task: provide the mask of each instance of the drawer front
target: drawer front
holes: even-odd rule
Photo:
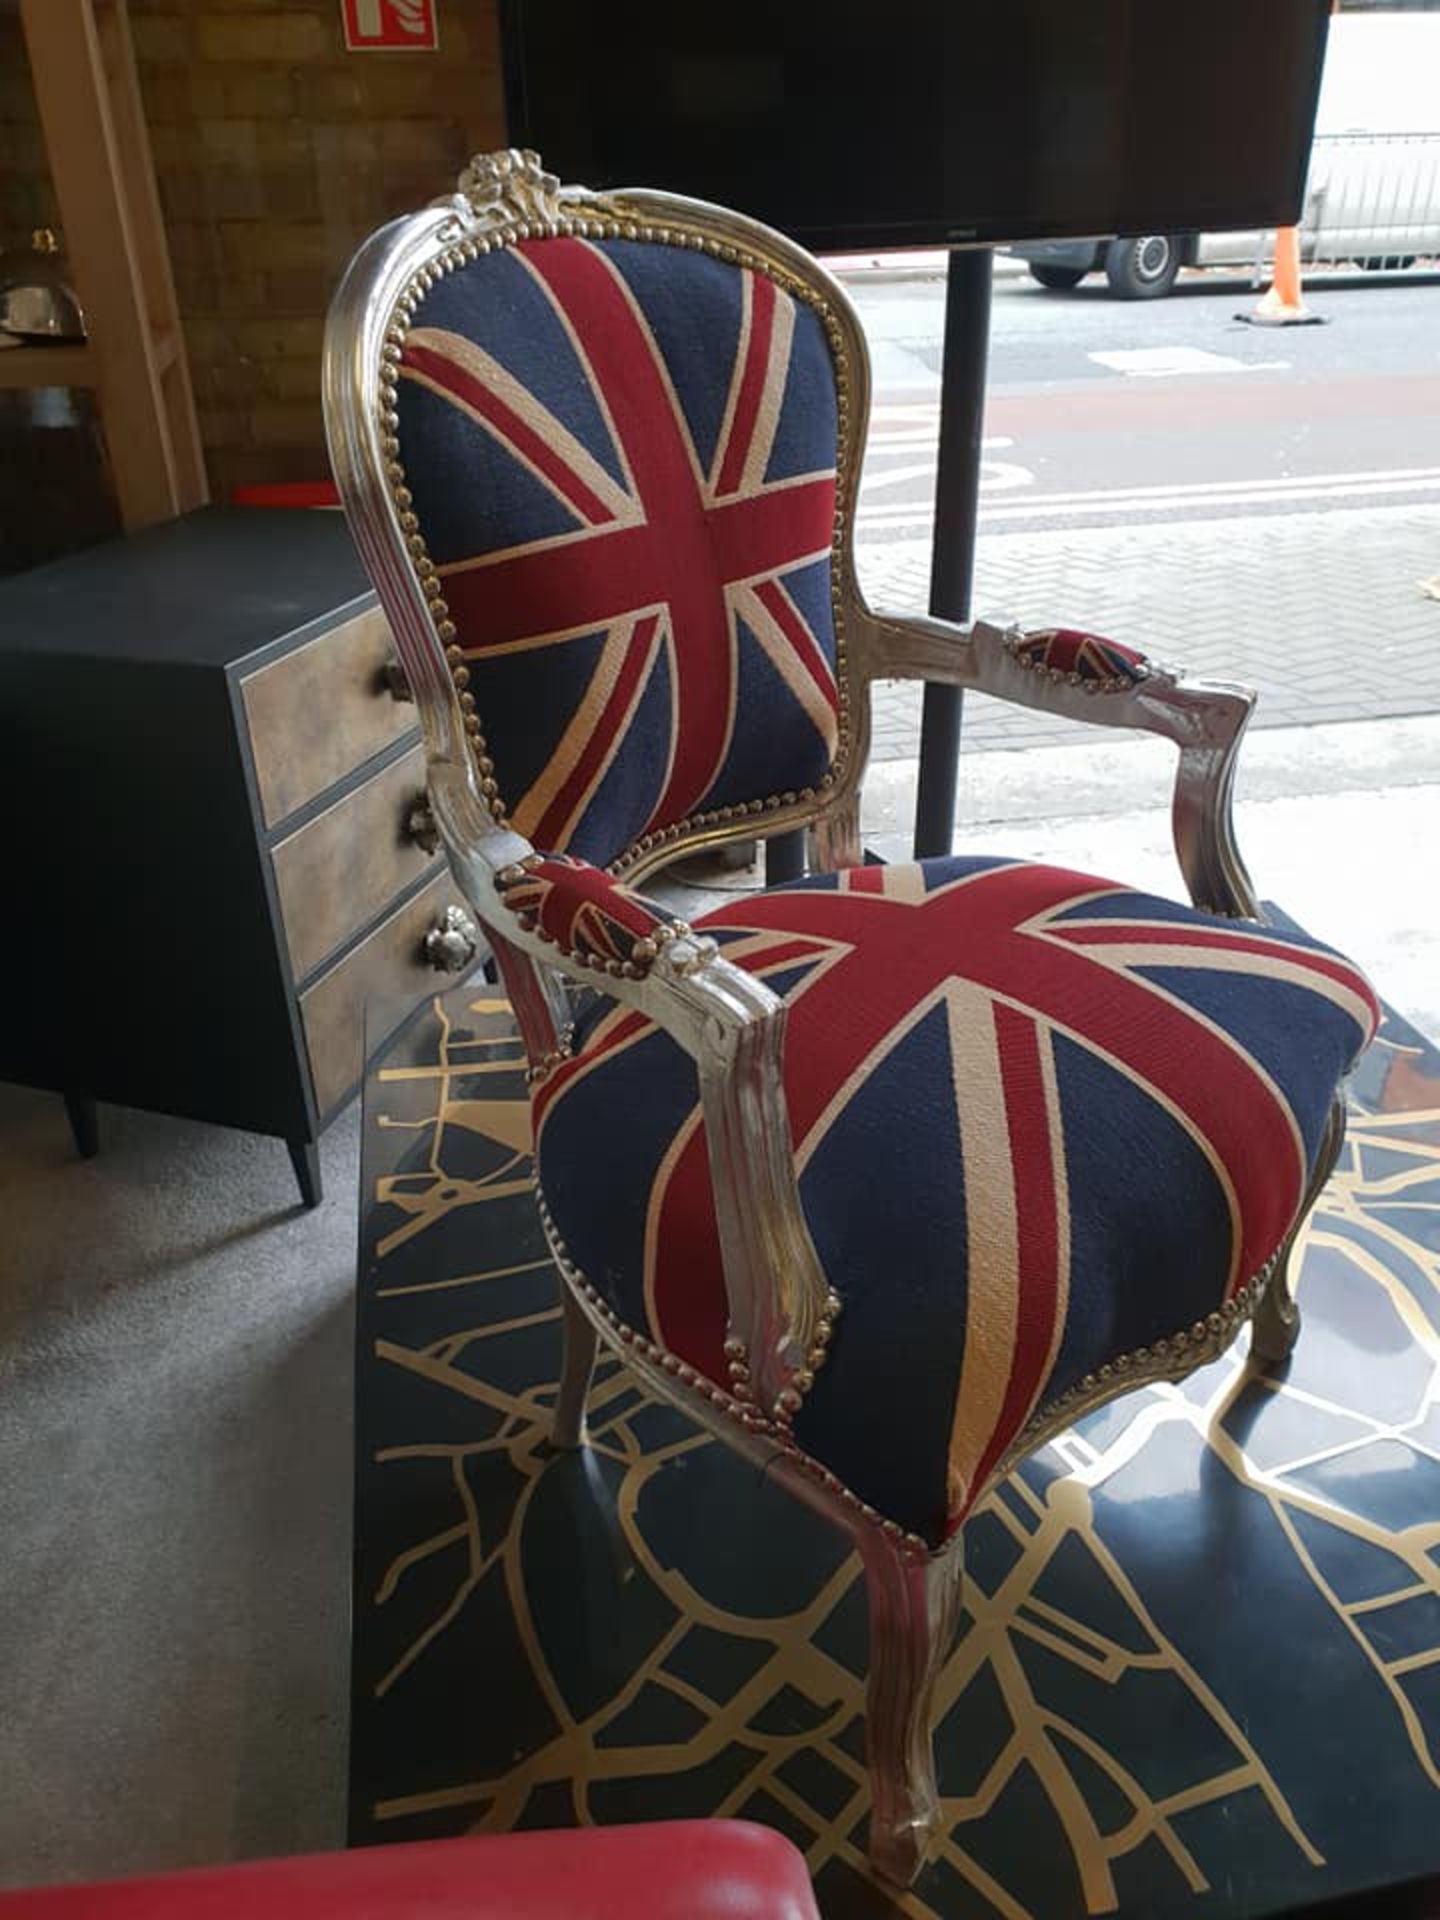
[[[399,1012],[428,993],[442,990],[459,978],[433,969],[423,955],[423,938],[449,903],[463,904],[447,870],[441,872],[313,985],[299,999],[319,1110],[323,1117],[361,1079],[364,1061],[366,1007],[369,1001],[382,998]]]
[[[416,706],[393,699],[383,673],[394,652],[389,626],[379,608],[372,608],[320,635],[245,678],[241,684],[264,823],[270,827],[325,791],[357,766],[417,726]]]
[[[292,967],[298,980],[311,972],[357,928],[368,922],[436,860],[411,838],[406,824],[413,807],[425,798],[424,749],[417,747],[274,846],[272,857]]]

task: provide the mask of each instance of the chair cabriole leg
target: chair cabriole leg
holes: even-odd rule
[[[1262,1366],[1278,1366],[1288,1360],[1298,1336],[1300,1321],[1300,1311],[1293,1292],[1293,1276],[1290,1270],[1296,1242],[1293,1236],[1253,1314],[1250,1352],[1254,1360]]]
[[[1300,1329],[1300,1310],[1295,1298],[1302,1235],[1341,1153],[1345,1130],[1345,1106],[1338,1098],[1332,1110],[1302,1210],[1282,1251],[1274,1275],[1252,1317],[1251,1357],[1263,1365],[1281,1365],[1289,1358]]]
[[[963,1563],[959,1538],[938,1556],[922,1556],[905,1549],[878,1529],[868,1530],[860,1541],[869,1601],[870,1649],[866,1713],[866,1740],[872,1799],[868,1854],[875,1871],[895,1885],[909,1886],[923,1865],[927,1847],[942,1823],[935,1773],[931,1719],[933,1684],[952,1646],[960,1612]]]
[[[551,1434],[552,1443],[557,1449],[572,1450],[583,1445],[586,1438],[585,1419],[586,1401],[597,1349],[597,1332],[563,1279],[561,1285],[563,1344],[561,1373]]]

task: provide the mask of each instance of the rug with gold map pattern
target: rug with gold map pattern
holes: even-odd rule
[[[1354,1084],[1349,1142],[1310,1232],[1300,1289],[1305,1326],[1287,1374],[1254,1378],[1237,1350],[1180,1386],[1143,1389],[1089,1418],[1033,1459],[984,1503],[967,1527],[967,1615],[939,1688],[938,1754],[950,1832],[912,1892],[888,1894],[866,1872],[862,1707],[866,1628],[858,1562],[826,1526],[602,1358],[592,1395],[588,1452],[552,1454],[546,1438],[560,1351],[556,1282],[533,1211],[523,1061],[507,1007],[478,983],[423,1006],[391,1043],[366,1083],[357,1373],[357,1479],[351,1826],[357,1844],[495,1829],[722,1813],[776,1824],[806,1850],[826,1919],[1063,1920],[1084,1914],[1258,1916],[1440,1870],[1440,1054],[1393,1016]]]

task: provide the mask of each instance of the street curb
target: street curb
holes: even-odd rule
[[[961,753],[957,825],[965,830],[1127,815],[1169,806],[1174,774],[1174,751],[1158,738],[1129,736],[1042,747],[993,748]],[[1249,734],[1240,753],[1236,798],[1240,805],[1440,785],[1440,715],[1422,714],[1382,720],[1358,720],[1262,729]],[[909,830],[918,775],[918,758],[872,762],[865,779],[865,817],[868,833],[884,834]]]
[[[946,279],[948,256],[946,249],[909,255],[897,254],[892,260],[882,256],[867,259],[862,256],[823,256],[821,263],[843,284],[856,283],[868,286],[942,280]],[[1027,271],[1026,263],[998,253],[994,257],[994,276],[999,279],[1022,278]]]

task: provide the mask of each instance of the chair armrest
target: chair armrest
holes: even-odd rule
[[[727,1350],[732,1376],[766,1417],[787,1422],[798,1409],[838,1308],[813,1245],[800,1201],[783,1076],[786,1003],[754,976],[723,958],[717,946],[614,877],[572,856],[525,853],[497,870],[476,856],[453,861],[462,884],[484,919],[503,929],[502,942],[534,962],[575,970],[613,998],[650,1016],[697,1062],[728,1305]],[[521,1004],[533,989],[522,977],[516,997]]]
[[[1007,701],[1074,720],[1158,734],[1178,746],[1179,758],[1172,803],[1172,830],[1177,856],[1192,902],[1203,909],[1234,917],[1256,917],[1258,910],[1254,890],[1236,842],[1232,812],[1233,781],[1238,749],[1256,699],[1252,691],[1234,684],[1196,680],[1102,636],[1068,628],[1028,630],[981,620],[965,626],[930,618],[875,613],[869,633],[869,673],[873,678],[919,678],[970,688]]]
[[[517,920],[519,929],[558,949],[558,959],[569,968],[635,980],[645,978],[664,944],[689,931],[685,923],[603,870],[571,855],[529,853],[495,873],[495,887],[501,905]]]

